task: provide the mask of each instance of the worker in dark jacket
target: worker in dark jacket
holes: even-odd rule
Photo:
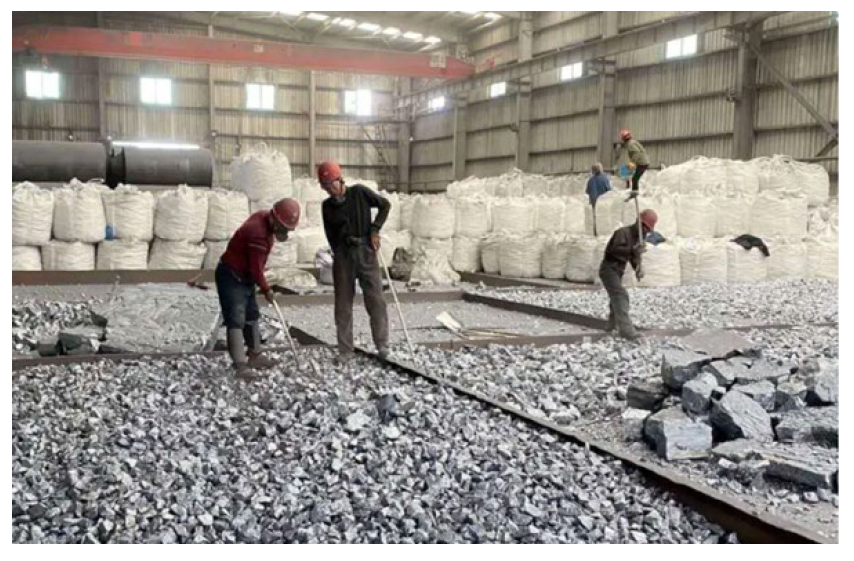
[[[599,275],[605,289],[609,295],[610,306],[607,331],[612,331],[616,327],[621,336],[630,340],[636,340],[638,336],[629,316],[630,303],[628,293],[623,286],[622,281],[627,262],[631,264],[639,281],[643,278],[641,263],[641,255],[643,251],[643,244],[636,223],[617,229],[612,235],[606,247],[604,257],[600,266]],[[654,210],[646,209],[639,216],[644,237],[653,230],[658,218]]]
[[[593,223],[594,235],[598,235],[595,220],[596,216],[595,207],[597,199],[602,195],[611,190],[611,185],[610,180],[607,175],[603,173],[603,168],[602,164],[597,162],[591,167],[591,175],[587,183],[586,190],[590,203],[593,208]]]
[[[632,196],[637,196],[639,188],[639,182],[643,174],[648,168],[650,164],[649,158],[642,144],[633,138],[632,133],[628,130],[623,129],[621,133],[622,147],[627,150],[628,156],[628,164],[629,168],[634,170],[631,181]]]
[[[388,339],[389,335],[387,309],[382,292],[382,281],[377,254],[380,248],[380,232],[388,216],[391,206],[388,200],[360,184],[346,186],[339,166],[333,162],[323,162],[318,168],[318,179],[321,186],[329,196],[322,203],[322,214],[326,236],[333,253],[333,277],[335,297],[334,310],[340,363],[351,359],[354,351],[352,310],[355,293],[355,282],[357,278],[362,290],[366,309],[369,315],[373,340],[379,355],[384,358],[388,355]],[[371,207],[380,209],[375,219],[371,221]]]
[[[264,273],[267,260],[275,242],[285,242],[290,232],[297,228],[300,216],[300,208],[296,199],[286,198],[278,201],[270,211],[259,211],[251,215],[233,235],[215,271],[215,280],[224,322],[227,328],[227,341],[228,349],[237,377],[247,379],[257,378],[255,370],[273,367],[275,363],[261,355],[261,342],[259,324],[260,313],[255,297],[256,286],[269,302],[273,303],[273,295]]]

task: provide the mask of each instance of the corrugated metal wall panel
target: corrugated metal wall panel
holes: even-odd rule
[[[105,101],[126,104],[134,104],[141,103],[140,94],[140,78],[131,77],[106,75],[104,78],[105,82]],[[207,108],[209,103],[207,84],[203,84],[199,82],[173,81],[171,90],[172,96],[172,106],[180,108]]]
[[[398,78],[385,76],[371,76],[354,74],[332,73],[322,73],[318,72],[316,79],[317,88],[347,89],[369,89],[378,92],[393,92]]]
[[[758,128],[807,124],[816,124],[815,120],[795,98],[780,86],[776,88],[759,90],[757,105],[756,125]],[[797,87],[798,91],[817,108],[821,115],[832,121],[838,121],[839,88],[837,79],[831,79],[818,82],[801,83]]]
[[[412,128],[412,137],[420,139],[429,139],[438,137],[449,136],[453,135],[454,112],[451,110],[420,116],[415,119]]]
[[[67,132],[60,130],[20,129],[13,127],[12,134],[12,139],[17,140],[58,141],[67,141]],[[97,131],[82,131],[80,132],[75,132],[75,137],[77,141],[84,142],[95,142],[99,141],[99,135]]]
[[[617,110],[617,122],[621,128],[629,128],[642,143],[646,139],[655,139],[675,137],[679,138],[720,132],[731,133],[733,120],[733,105],[721,97],[719,98],[702,98],[658,105],[623,108]]]
[[[200,80],[207,80],[207,64],[150,60],[116,59],[104,59],[104,73],[111,74],[136,77],[140,76],[193,78]]]
[[[451,163],[453,159],[453,140],[430,140],[426,141],[412,143],[411,166],[432,165],[447,163]]]
[[[601,12],[567,11],[540,11],[533,14],[533,24],[536,32],[548,27],[556,26],[562,23],[568,22],[596,14],[601,14]]]
[[[234,66],[212,65],[212,75],[215,80],[222,81],[228,81],[244,83],[253,81],[263,83],[272,83],[307,87],[308,83],[307,72],[299,70],[264,68],[260,67],[250,68],[243,66]]]
[[[498,44],[511,41],[515,42],[518,36],[518,23],[513,20],[505,19],[504,21],[494,24],[481,31],[474,34],[469,37],[469,47],[472,52],[476,52],[484,50]]]
[[[276,87],[275,112],[298,113],[308,114],[308,91],[286,87]],[[237,110],[246,110],[246,88],[244,84],[216,84],[215,89],[215,98],[217,108]]]
[[[657,141],[644,141],[644,145],[649,155],[653,165],[674,165],[688,160],[697,155],[708,157],[730,158],[732,153],[732,139],[730,134],[722,137]]]
[[[681,12],[669,11],[653,11],[640,10],[636,11],[628,11],[620,12],[618,24],[620,29],[623,30],[635,27],[657,23],[665,19],[671,18],[679,15]]]
[[[802,35],[769,42],[763,45],[763,52],[769,63],[788,79],[794,79],[819,75],[838,74],[839,68],[838,29],[834,28],[819,32]],[[773,83],[774,79],[764,68],[760,66],[758,77],[759,83]]]
[[[533,152],[595,146],[597,142],[598,132],[598,114],[590,114],[574,117],[557,118],[533,123],[531,127],[531,149]]]
[[[206,111],[163,108],[116,106],[107,105],[105,109],[107,129],[117,139],[180,141],[196,143],[201,143],[205,141],[208,135],[208,120]]]
[[[502,158],[504,159],[485,160],[468,162],[466,166],[466,176],[472,175],[482,177],[496,176],[505,173],[514,169],[514,162],[513,158]]]
[[[764,29],[769,30],[784,27],[794,26],[808,22],[825,18],[833,14],[833,12],[827,11],[797,11],[786,13],[768,18],[764,25]]]
[[[580,173],[587,172],[595,161],[596,155],[595,149],[581,149],[577,150],[570,150],[553,153],[532,155],[530,161],[531,167],[530,171],[534,173],[553,174]]]
[[[470,132],[467,137],[467,158],[472,159],[505,156],[512,156],[515,152],[515,133],[508,128],[506,128],[475,132]]]
[[[514,122],[516,110],[516,97],[513,95],[507,95],[484,102],[471,104],[468,109],[466,126],[469,131],[478,130],[495,126],[505,125]]]
[[[98,131],[98,108],[97,103],[82,103],[42,102],[34,100],[14,100],[13,104],[12,123],[14,127],[28,128],[43,128],[56,127],[75,131],[91,129]]]
[[[558,86],[534,90],[532,96],[532,106],[531,115],[532,119],[542,119],[550,116],[587,111],[598,108],[599,83],[596,77],[570,82],[566,82]]]
[[[487,65],[490,67],[499,67],[514,62],[518,60],[518,42],[511,42],[498,45],[474,53],[475,65]]]
[[[724,52],[692,59],[677,60],[657,65],[619,71],[616,82],[616,98],[618,104],[635,103],[645,103],[722,91],[734,86],[736,67],[736,52]]]
[[[756,137],[755,156],[770,156],[776,154],[783,154],[798,158],[811,158],[828,142],[828,136],[824,130],[817,127],[805,129],[770,131],[758,131]]]
[[[569,45],[573,45],[599,37],[602,33],[600,11],[567,20],[560,24],[543,30],[535,34],[533,49],[535,55],[560,48]]]
[[[412,168],[410,182],[412,191],[417,192],[439,192],[444,191],[449,183],[453,181],[453,171],[451,165],[443,166],[416,168]]]

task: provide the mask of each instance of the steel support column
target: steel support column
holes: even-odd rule
[[[316,116],[316,77],[314,71],[309,71],[308,74],[309,117],[309,128],[308,149],[309,171],[310,176],[314,177],[317,164],[316,141],[316,127],[317,123]]]
[[[755,138],[755,113],[757,94],[756,84],[757,72],[757,57],[754,51],[759,52],[762,35],[762,22],[753,26],[747,27],[740,31],[735,29],[734,33],[740,33],[737,63],[735,94],[735,109],[733,119],[733,128],[734,134],[732,155],[734,159],[749,160],[753,158]]]
[[[207,83],[209,99],[208,102],[208,111],[209,129],[208,136],[209,148],[214,157],[213,176],[213,186],[219,186],[219,173],[216,145],[217,142],[215,116],[216,110],[216,104],[215,87],[213,73],[213,64],[207,64]],[[207,34],[209,38],[214,38],[214,29],[213,25],[208,25],[207,30]]]
[[[515,129],[516,135],[515,158],[515,165],[518,169],[526,171],[530,170],[530,153],[531,145],[530,124],[532,81],[532,77],[523,77],[519,80],[516,98],[516,114]],[[519,24],[519,31],[518,48],[520,61],[526,61],[532,59],[533,49],[533,21],[531,12],[523,12]]]
[[[106,123],[105,93],[105,79],[104,60],[98,57],[97,64],[97,75],[98,83],[97,87],[98,93],[98,111],[99,133],[99,141],[104,142],[108,135]],[[102,12],[96,12],[96,24],[100,29],[104,24],[104,20]]]
[[[599,82],[599,103],[598,108],[599,130],[597,146],[597,158],[606,168],[610,168],[614,162],[614,151],[617,129],[615,108],[616,104],[615,88],[616,74],[615,59],[607,56],[600,67]],[[618,19],[620,12],[606,11],[601,14],[602,22],[603,38],[611,37],[617,35],[619,31]]]
[[[454,152],[453,159],[453,178],[457,180],[466,178],[467,142],[467,121],[468,99],[467,94],[462,94],[455,99],[454,104],[454,114],[453,147]]]
[[[397,110],[402,113],[399,116],[397,128],[397,138],[398,142],[397,153],[397,163],[398,177],[397,192],[409,192],[410,187],[411,139],[412,135],[411,126],[411,112],[409,107],[406,106]],[[412,78],[401,77],[398,81],[398,90],[401,95],[408,94],[411,90]]]

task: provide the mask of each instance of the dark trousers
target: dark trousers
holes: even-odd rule
[[[357,278],[362,291],[366,309],[369,315],[373,341],[378,350],[387,347],[389,335],[387,308],[382,292],[382,279],[376,252],[366,244],[342,246],[334,255],[333,272],[335,299],[334,309],[339,354],[348,354],[354,352],[353,333],[353,303],[355,295],[355,282]]]
[[[219,301],[223,316],[224,323],[228,329],[243,329],[248,324],[257,323],[260,314],[255,295],[255,282],[240,278],[226,263],[220,262],[215,271],[215,280]]]
[[[636,332],[629,316],[630,307],[629,294],[623,286],[622,279],[625,269],[603,260],[599,272],[600,278],[609,297],[609,307],[608,326],[609,330],[616,328],[623,337],[636,337]]]
[[[632,191],[639,191],[639,183],[641,178],[644,173],[648,168],[648,165],[637,165],[634,173],[631,180],[632,184]]]

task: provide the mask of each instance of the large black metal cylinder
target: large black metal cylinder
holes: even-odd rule
[[[13,144],[13,181],[50,182],[67,182],[74,178],[84,181],[107,178],[107,156],[105,147],[101,143],[33,141],[15,140]]]
[[[123,183],[140,185],[149,184],[171,185],[186,184],[192,186],[211,186],[213,178],[213,158],[211,152],[205,148],[193,149],[156,149],[125,146],[117,156],[121,163],[116,162],[115,156],[110,163],[124,169]]]

